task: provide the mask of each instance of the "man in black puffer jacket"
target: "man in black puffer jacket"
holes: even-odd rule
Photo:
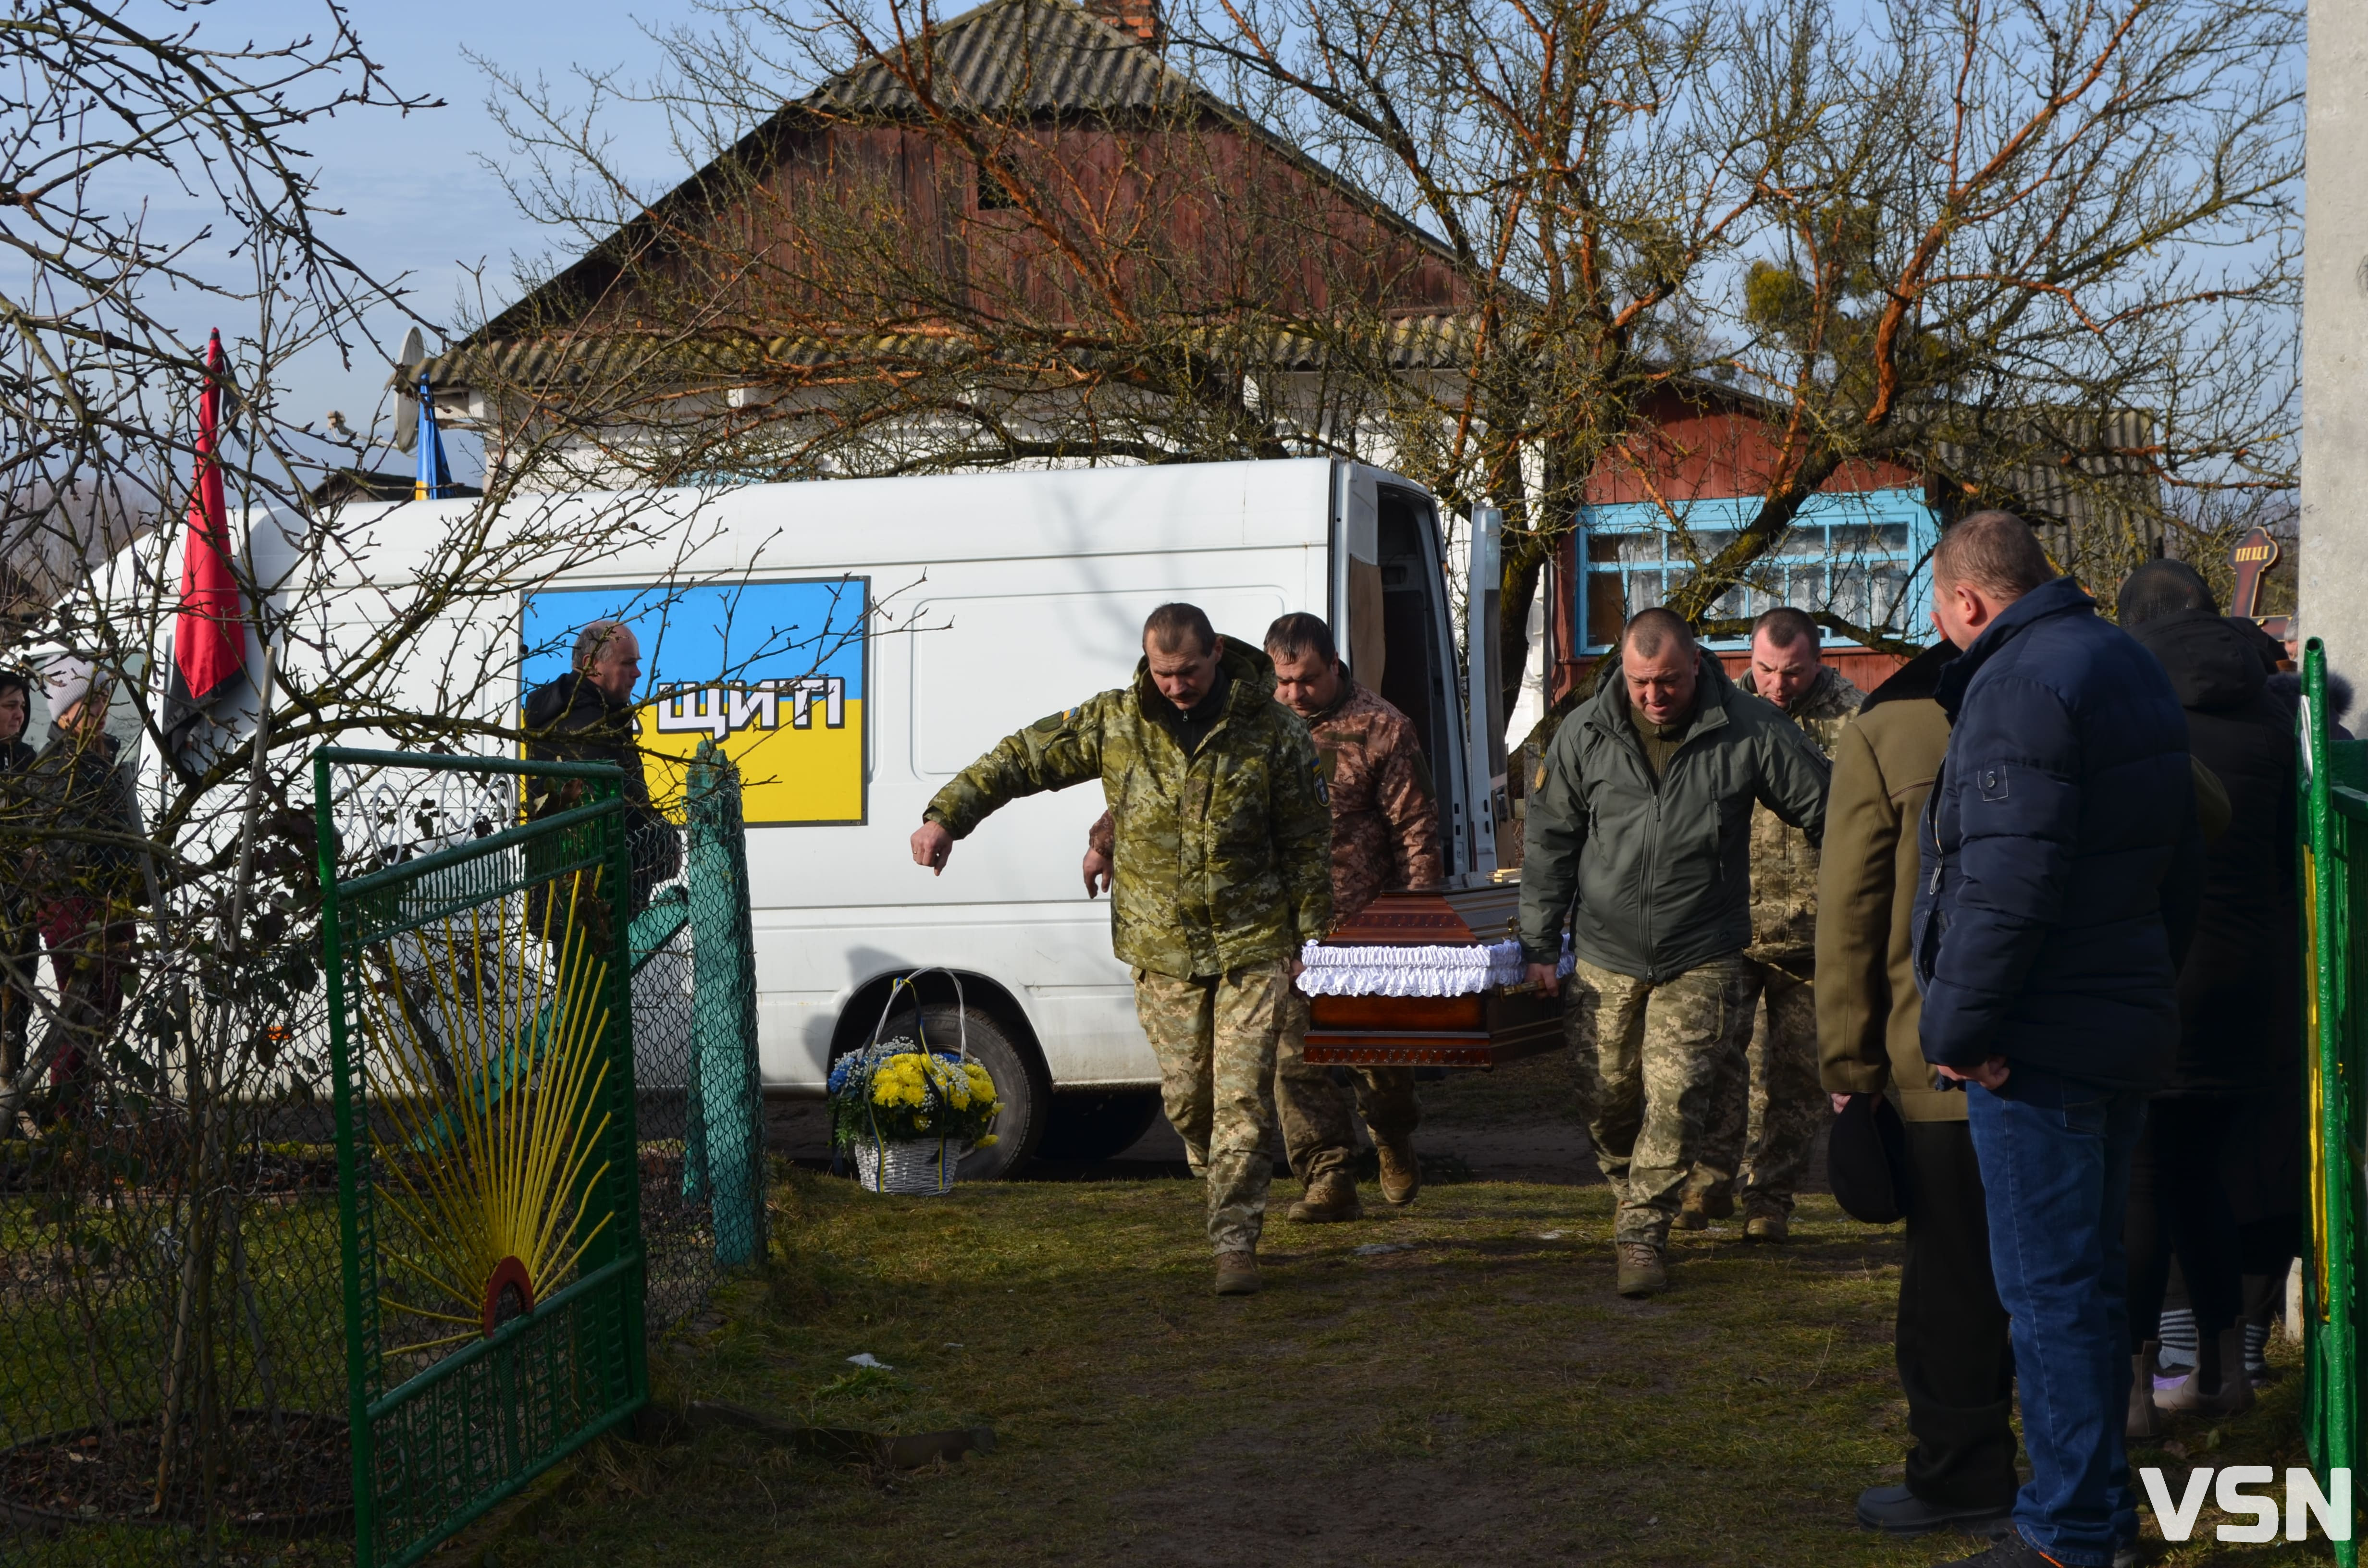
[[[2129,1173],[2148,1094],[2167,1081],[2177,1040],[2176,959],[2200,892],[2202,849],[2183,711],[2159,664],[2108,622],[2074,580],[2055,576],[2030,528],[2009,514],[1988,511],[1951,527],[1932,557],[1934,622],[1964,653],[1941,676],[1934,696],[1952,722],[1947,755],[1918,828],[1924,850],[1912,932],[1924,1059],[1967,1086],[1969,1124],[1986,1192],[1995,1279],[2009,1318],[2031,1480],[2017,1496],[2014,1532],[1966,1562],[1987,1568],[2107,1568],[2138,1533],[2123,1437],[2129,1378],[2123,1238]]]
[[[2153,1435],[2153,1354],[2171,1250],[2176,1250],[2198,1324],[2200,1362],[2191,1376],[2163,1391],[2161,1408],[2217,1415],[2236,1415],[2252,1402],[2242,1358],[2240,1236],[2223,1164],[2250,1153],[2238,1146],[2254,1104],[2298,1067],[2301,1028],[2294,857],[2297,750],[2294,715],[2267,692],[2269,673],[2252,638],[2219,616],[2205,582],[2186,563],[2163,559],[2144,564],[2123,583],[2117,605],[2121,624],[2162,664],[2187,714],[2192,754],[2220,779],[2230,801],[2230,827],[2207,851],[2203,901],[2193,941],[2179,973],[2180,1039],[2168,1085],[2153,1099],[2133,1173],[2128,1224],[2131,1337],[2137,1350],[2128,1418],[2132,1437]]]
[[[633,690],[641,676],[641,651],[632,630],[620,621],[595,621],[585,627],[575,640],[569,673],[529,692],[523,706],[529,756],[531,760],[609,763],[620,768],[632,867],[632,914],[646,908],[654,887],[672,878],[680,868],[681,849],[676,830],[653,806],[637,740]],[[582,803],[581,781],[529,778],[528,816],[536,821]]]

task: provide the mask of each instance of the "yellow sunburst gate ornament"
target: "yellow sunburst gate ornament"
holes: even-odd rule
[[[412,1289],[380,1297],[384,1309],[459,1330],[389,1347],[388,1354],[411,1355],[490,1335],[553,1292],[614,1214],[591,1212],[586,1199],[599,1189],[608,1163],[585,1170],[611,1119],[593,1116],[609,1068],[596,1062],[609,1013],[603,1002],[609,970],[596,945],[599,871],[577,871],[534,897],[512,896],[477,906],[391,941],[379,950],[376,983],[362,987],[359,1023],[369,1042],[375,1083],[372,1144],[382,1182],[379,1199],[395,1221],[383,1252]]]

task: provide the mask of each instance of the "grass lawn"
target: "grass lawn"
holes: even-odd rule
[[[1409,1210],[1342,1226],[1269,1225],[1262,1296],[1213,1299],[1199,1184],[1180,1179],[1004,1183],[930,1200],[871,1197],[845,1181],[785,1167],[774,1189],[775,1256],[767,1278],[739,1282],[652,1364],[661,1400],[724,1400],[801,1422],[899,1433],[987,1424],[998,1451],[898,1475],[800,1457],[731,1430],[657,1448],[603,1443],[433,1558],[510,1568],[755,1563],[1497,1564],[1924,1564],[1975,1549],[1960,1537],[1891,1544],[1851,1527],[1858,1489],[1896,1476],[1907,1440],[1890,1349],[1899,1233],[1855,1225],[1823,1197],[1804,1199],[1790,1248],[1745,1248],[1736,1228],[1677,1241],[1670,1293],[1645,1304],[1614,1297],[1606,1188],[1475,1181],[1430,1186]],[[2285,1350],[2287,1375],[2248,1416],[2220,1428],[2174,1426],[2169,1438],[2198,1463],[2299,1463],[2297,1366]],[[1556,1065],[1427,1091],[1438,1119],[1556,1117]],[[2209,1507],[2193,1542],[2152,1556],[2178,1563],[2328,1561],[2327,1546],[2219,1547]],[[2186,1457],[2158,1450],[2137,1454],[2183,1484]],[[866,1351],[894,1370],[850,1367]]]

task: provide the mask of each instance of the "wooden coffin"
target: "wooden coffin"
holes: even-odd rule
[[[1451,997],[1311,996],[1311,1026],[1306,1037],[1305,1058],[1314,1064],[1432,1066],[1483,1069],[1563,1045],[1560,1002],[1525,986]],[[1328,946],[1430,946],[1500,941],[1517,933],[1519,883],[1508,882],[1448,894],[1428,892],[1385,893],[1325,938]]]

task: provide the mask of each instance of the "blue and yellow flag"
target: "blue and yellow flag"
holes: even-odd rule
[[[676,807],[680,776],[702,740],[711,741],[742,769],[745,821],[749,824],[852,824],[867,819],[865,714],[870,615],[867,578],[832,578],[636,588],[551,589],[526,596],[522,693],[566,674],[576,631],[595,619],[620,619],[633,628],[644,656],[644,684],[636,696],[639,740],[654,800]]]
[[[419,426],[415,450],[416,460],[415,499],[440,499],[449,496],[453,483],[443,449],[427,378],[423,373],[416,388]]]

